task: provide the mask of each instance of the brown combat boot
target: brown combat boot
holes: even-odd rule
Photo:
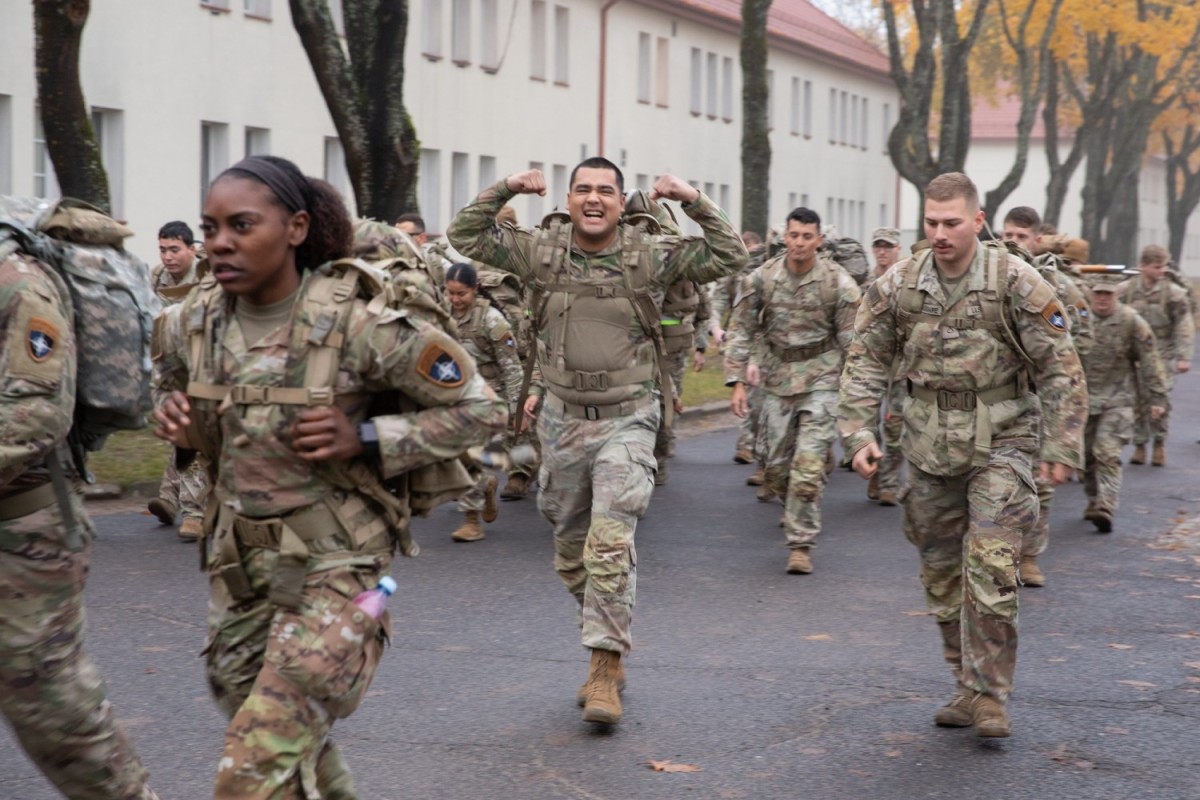
[[[1145,464],[1146,456],[1146,447],[1144,443],[1136,445],[1128,463],[1132,465],[1141,465]]]
[[[621,657],[619,653],[607,650],[593,649],[588,678],[584,688],[585,700],[583,715],[583,721],[615,725],[622,717],[622,705],[620,700],[617,675]]]
[[[751,464],[754,460],[754,456],[752,452],[744,447],[737,449],[733,458],[734,462],[740,464]]]
[[[866,494],[868,499],[873,500],[880,500],[880,491],[878,483],[878,472],[877,474],[872,475],[869,481]]]
[[[807,548],[798,548],[790,551],[787,563],[786,572],[789,574],[808,574],[812,573],[813,569],[811,558]]]
[[[1021,558],[1019,565],[1019,573],[1021,582],[1023,586],[1032,587],[1041,587],[1045,586],[1045,577],[1037,563],[1035,555],[1026,555]]]
[[[1083,514],[1083,520],[1090,520],[1092,515],[1095,511],[1096,507],[1094,498],[1089,498],[1087,506]]]
[[[895,492],[888,490],[884,490],[879,493],[878,501],[880,506],[893,507],[898,505],[898,499]]]
[[[772,502],[776,497],[775,492],[768,486],[762,483],[756,493],[756,499],[761,502]]]
[[[488,477],[485,490],[484,507],[482,513],[482,518],[484,522],[491,523],[497,518],[498,514],[497,489],[497,478],[493,475]]]
[[[1003,703],[990,696],[977,693],[970,704],[972,719],[976,735],[982,738],[1003,738],[1011,735],[1011,724]]]
[[[522,499],[526,497],[528,490],[529,480],[528,476],[517,473],[510,474],[500,494],[501,499],[506,501]]]
[[[626,680],[625,669],[623,661],[618,661],[616,669],[616,681],[618,693],[623,692],[626,684]],[[577,704],[581,707],[585,706],[587,698],[588,680],[577,690]]]
[[[1090,511],[1085,517],[1089,521],[1093,523],[1097,529],[1097,532],[1106,534],[1111,532],[1113,519],[1112,512],[1104,508],[1097,506]]]
[[[654,480],[654,485],[657,486],[665,485],[668,480],[668,458],[663,458],[657,462]]]
[[[1160,439],[1156,439],[1153,444],[1151,460],[1151,465],[1160,467],[1166,464],[1164,441]]]
[[[177,512],[176,506],[168,501],[156,497],[149,502],[147,508],[163,525],[174,525],[176,520]]]
[[[762,486],[765,481],[765,471],[764,467],[760,466],[746,479],[746,484],[750,486]]]
[[[834,470],[836,466],[836,461],[832,445],[827,449],[824,466],[825,475],[830,475]]]
[[[934,721],[937,726],[944,727],[954,727],[958,728],[971,726],[973,719],[971,708],[975,693],[965,687],[959,686],[953,698],[945,705],[939,708],[935,713]]]
[[[179,539],[186,542],[193,542],[198,541],[202,534],[203,529],[202,520],[194,517],[185,517],[182,522],[177,534]]]
[[[480,520],[479,512],[473,511],[466,511],[464,524],[452,533],[452,540],[459,542],[473,542],[485,538],[485,533]]]

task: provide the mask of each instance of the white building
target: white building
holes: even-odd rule
[[[707,192],[738,222],[741,203],[741,78],[739,62],[740,5],[730,0],[416,0],[411,4],[404,95],[422,144],[419,200],[429,231],[442,231],[457,210],[483,187],[505,175],[537,165],[548,175],[549,195],[514,200],[521,222],[529,224],[565,200],[569,169],[585,156],[603,154],[622,166],[628,188],[649,188],[657,174],[671,171]],[[139,232],[132,249],[148,259],[156,258],[156,229],[169,219],[198,220],[203,189],[212,177],[245,154],[269,152],[291,158],[310,174],[324,176],[351,197],[339,142],[283,0],[110,0],[93,4],[83,39],[81,75],[109,175],[115,212]],[[899,98],[888,77],[886,58],[805,0],[775,0],[770,25],[772,160],[771,218],[780,222],[795,205],[808,205],[848,235],[864,238],[873,227],[898,221],[899,182],[886,153],[886,138]],[[57,189],[37,124],[31,3],[7,2],[0,11],[0,193],[54,195]],[[341,0],[331,0],[336,19]]]

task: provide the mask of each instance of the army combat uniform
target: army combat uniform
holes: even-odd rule
[[[470,358],[453,338],[405,311],[369,304],[348,279],[355,269],[340,274],[328,267],[304,273],[296,295],[270,307],[252,307],[228,296],[208,277],[186,301],[163,312],[155,329],[156,386],[161,392],[186,391],[191,405],[188,441],[210,455],[219,510],[202,546],[211,585],[205,665],[209,687],[219,708],[230,718],[216,780],[216,798],[357,798],[346,764],[329,736],[334,720],[352,714],[370,685],[391,625],[387,614],[377,621],[361,612],[352,600],[388,573],[396,544],[409,553],[407,509],[380,482],[447,459],[503,430],[507,417],[504,405],[477,374]],[[371,423],[377,432],[377,450],[348,461],[309,462],[292,448],[292,425],[301,409],[336,404],[353,424]],[[388,401],[376,415],[370,403]]]
[[[712,317],[726,330],[726,349],[737,323],[734,309],[739,293],[747,277],[765,262],[767,254],[767,244],[760,243],[749,250],[749,258],[746,268],[718,283],[713,295]],[[735,447],[735,460],[741,463],[748,463],[755,459],[761,466],[764,458],[757,454],[759,423],[763,391],[761,386],[747,386],[747,414],[739,426],[739,432]],[[760,363],[761,356],[757,349],[750,356],[751,363]]]
[[[74,415],[76,355],[73,327],[65,309],[66,286],[34,262],[20,255],[0,261],[0,373],[4,388],[0,396],[0,564],[0,707],[29,758],[71,800],[151,800],[158,797],[147,785],[147,773],[117,721],[98,670],[83,650],[84,594],[93,530],[77,494],[70,492],[69,511],[58,506],[45,461],[64,444]],[[68,542],[69,517],[81,540]]]
[[[705,286],[685,278],[669,286],[664,296],[661,321],[666,360],[675,398],[682,398],[683,378],[691,351],[705,353],[708,343],[708,323],[711,317],[711,304]],[[664,416],[656,437],[654,453],[656,461],[656,484],[666,484],[668,458],[675,456],[675,424],[668,426]]]
[[[929,250],[897,264],[868,290],[859,311],[842,384],[838,427],[850,456],[874,441],[880,401],[893,374],[910,387],[902,442],[910,478],[902,497],[904,534],[920,553],[922,583],[942,636],[944,656],[959,683],[957,695],[936,717],[940,725],[971,725],[970,708],[1002,708],[1012,689],[1017,650],[1018,564],[1023,533],[1036,522],[1038,509],[1033,473],[1040,432],[1044,437],[1042,458],[1071,467],[1080,463],[1086,386],[1061,305],[1051,287],[1027,264],[999,248],[979,244],[969,269],[959,280],[943,282]],[[1032,377],[1038,395],[1032,395],[1028,377]]]
[[[726,385],[746,384],[746,370],[756,341],[763,341],[761,371],[764,394],[760,440],[765,446],[765,486],[785,500],[784,524],[788,549],[804,551],[814,546],[820,530],[820,504],[826,479],[825,460],[836,434],[837,391],[844,355],[852,338],[855,315],[860,296],[855,280],[832,260],[818,255],[810,271],[800,276],[788,270],[785,254],[771,259],[747,278],[734,312],[736,319],[726,357]]]
[[[893,379],[889,384],[886,401],[877,436],[883,450],[883,456],[873,480],[873,491],[869,491],[868,496],[889,505],[896,505],[892,498],[898,498],[899,494],[904,460],[901,444],[903,429],[903,413],[908,394],[906,382],[902,379]],[[873,273],[860,289],[864,295],[881,274]]]

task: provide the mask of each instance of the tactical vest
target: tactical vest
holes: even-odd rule
[[[458,338],[460,342],[469,343],[476,349],[475,358],[478,371],[489,382],[501,376],[500,366],[494,361],[485,361],[480,359],[489,357],[494,347],[494,343],[488,333],[486,322],[487,313],[492,307],[487,298],[477,297],[466,316],[461,322],[456,320],[458,327]]]
[[[529,345],[530,316],[524,302],[524,291],[519,278],[514,274],[493,269],[478,262],[473,262],[476,266],[479,285],[486,289],[499,306],[502,313],[513,331],[518,355],[523,360],[527,357]]]
[[[814,276],[819,287],[820,305],[825,312],[829,332],[825,338],[811,345],[781,347],[779,343],[771,342],[769,336],[765,337],[766,345],[773,356],[786,363],[794,363],[811,359],[838,347],[836,328],[836,315],[839,292],[838,277],[842,269],[839,265],[818,258],[813,268],[819,272]],[[773,299],[774,290],[786,271],[786,254],[781,254],[768,261],[761,269],[761,288],[759,296],[758,321],[761,329],[767,330],[769,312],[778,311],[808,310],[804,304],[793,301],[780,301]]]
[[[1161,277],[1155,286],[1160,294],[1155,302],[1146,297],[1150,291],[1143,287],[1141,275],[1136,275],[1126,284],[1121,296],[1121,302],[1134,308],[1149,324],[1160,345],[1170,345],[1170,335],[1177,323],[1169,300],[1173,282]],[[1136,301],[1145,298],[1140,304]]]
[[[690,350],[695,334],[695,321],[696,313],[701,301],[700,293],[704,290],[691,280],[683,279],[672,284],[666,289],[661,315],[662,330],[666,352],[671,355]]]
[[[210,271],[208,259],[197,259],[194,264],[194,280],[170,286],[158,287],[162,274],[167,271],[164,264],[159,264],[152,268],[150,280],[156,294],[168,305],[180,302],[200,281]]]

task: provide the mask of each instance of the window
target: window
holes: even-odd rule
[[[434,60],[440,59],[442,55],[441,31],[442,27],[442,0],[423,0],[423,11],[421,48],[423,55]]]
[[[649,191],[652,187],[650,176],[644,173],[637,173],[636,178],[635,187],[644,191]]]
[[[718,83],[718,58],[716,54],[709,52],[706,58],[706,102],[705,106],[706,114],[710,119],[715,119],[717,115]]]
[[[344,149],[338,137],[324,137],[324,151],[323,176],[325,180],[338,190],[348,207],[352,207],[350,200],[353,196],[352,186],[346,165]]]
[[[270,133],[269,129],[246,126],[245,130],[244,139],[244,153],[246,157],[257,155],[265,155],[270,153]]]
[[[837,144],[837,90],[831,88],[829,94],[829,114],[828,135],[830,144]]]
[[[0,194],[12,194],[12,99],[10,95],[0,95]]]
[[[882,133],[882,137],[884,145],[884,151],[888,152],[888,144],[892,127],[891,116],[891,107],[890,103],[884,103],[883,108]]]
[[[639,103],[649,104],[651,99],[651,36],[647,33],[639,33],[638,42],[637,82],[637,99]]]
[[[843,223],[845,219],[846,210],[844,197],[837,200],[836,211],[836,217],[834,224],[842,231],[847,230]]]
[[[536,194],[530,194],[528,197],[529,218],[532,225],[538,224],[545,214],[544,209],[544,197]],[[544,172],[544,162],[530,162],[529,169],[536,169]]]
[[[34,160],[33,171],[33,191],[35,196],[41,198],[56,198],[60,192],[53,166],[46,143],[39,107],[35,106]]]
[[[767,93],[767,107],[766,111],[767,121],[767,130],[770,131],[774,129],[774,70],[766,70]]]
[[[702,114],[702,52],[697,48],[691,48],[690,98],[690,113],[696,116]]]
[[[881,227],[888,226],[889,222],[888,217],[888,205],[884,203],[879,206],[879,217],[878,226]]]
[[[487,188],[498,182],[496,159],[494,156],[480,156],[479,161],[479,185],[480,189]]]
[[[481,21],[480,30],[481,42],[480,65],[485,71],[494,72],[499,68],[499,62],[497,32],[499,24],[498,19],[498,0],[480,0],[481,10]]]
[[[657,46],[655,78],[655,102],[658,107],[666,108],[668,106],[669,78],[669,39],[660,36],[657,40]]]
[[[565,208],[566,199],[569,191],[568,184],[568,171],[566,165],[554,165],[552,170],[551,191],[550,197],[553,208]]]
[[[230,11],[230,4],[229,0],[201,0],[200,4],[202,8],[207,8],[216,11]]]
[[[801,118],[800,93],[800,79],[793,76],[791,87],[791,109],[790,132],[795,135],[801,134]]]
[[[452,218],[461,209],[469,203],[473,196],[471,192],[469,175],[470,167],[470,158],[468,154],[456,152],[451,155],[451,180],[450,213]]]
[[[802,193],[800,197],[800,206],[809,207],[809,195],[806,193]]]
[[[537,80],[546,80],[546,5],[544,0],[532,0],[530,9],[531,19],[531,56],[530,77]]]
[[[266,20],[270,20],[272,15],[271,4],[272,0],[244,0],[244,11],[245,15]]]
[[[839,134],[838,139],[839,143],[843,145],[847,144],[848,118],[848,93],[843,90],[840,94]]]
[[[724,211],[725,209],[727,216],[730,212],[730,188],[729,184],[721,184],[719,187],[719,205]]]
[[[804,81],[803,106],[803,134],[805,138],[812,138],[812,119],[813,115],[812,102],[812,83],[808,80]]]
[[[833,224],[833,220],[835,204],[834,198],[830,197],[827,197],[826,210],[824,217],[824,224]]]
[[[864,240],[867,234],[865,230],[866,224],[866,201],[858,201],[856,238]]]
[[[124,151],[123,114],[120,110],[92,108],[91,120],[103,166],[107,174],[111,212],[113,216],[119,218],[124,215]]]
[[[710,199],[714,199],[716,197],[716,193],[715,186],[713,182],[705,182],[703,188],[704,194],[708,196]]]
[[[216,176],[229,166],[228,133],[228,125],[224,123],[212,122],[201,122],[201,146],[200,205],[202,209],[209,185]]]
[[[733,63],[731,57],[723,57],[722,62],[721,87],[721,99],[722,119],[727,122],[733,121]]]
[[[457,64],[464,65],[470,63],[471,53],[471,0],[452,0],[451,41],[451,59]]]
[[[787,196],[787,213],[789,213],[800,205],[798,199],[797,193],[793,192],[789,192]]]
[[[421,212],[425,223],[427,233],[440,232],[441,228],[441,198],[440,189],[442,181],[440,170],[440,151],[422,148],[420,155],[420,163],[418,197]]]
[[[554,82],[558,85],[567,86],[569,82],[569,57],[570,49],[569,26],[569,9],[564,6],[556,5],[554,18],[555,28],[555,47]]]
[[[858,96],[853,94],[850,98],[850,127],[847,135],[849,144],[854,147],[858,147],[857,134],[859,129],[858,122]]]

